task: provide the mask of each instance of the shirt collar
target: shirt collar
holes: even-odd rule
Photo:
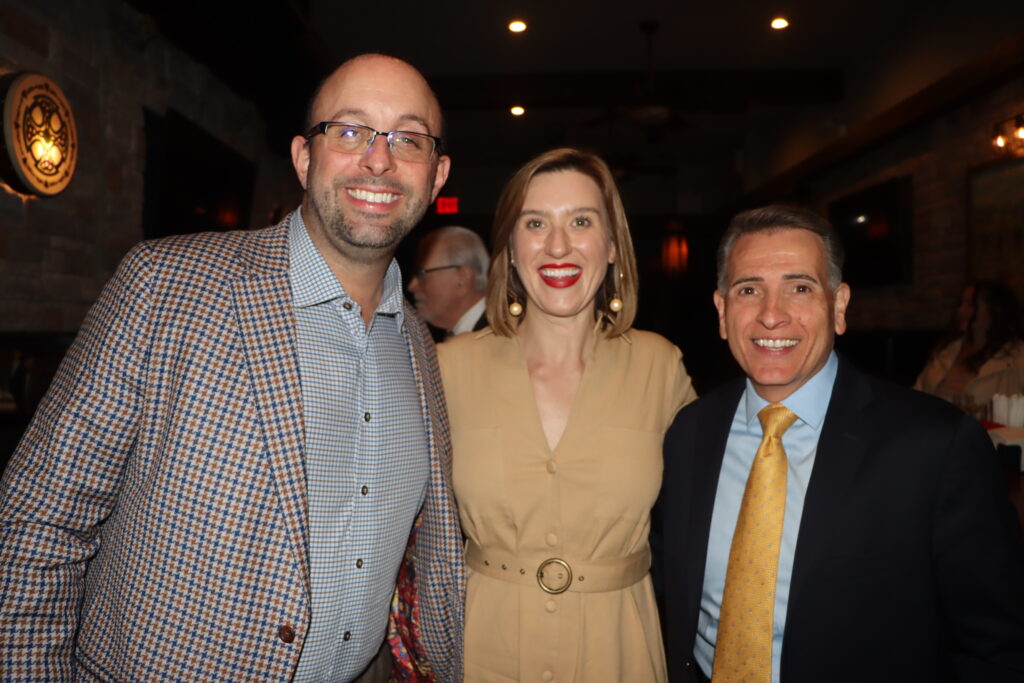
[[[831,351],[825,365],[800,388],[781,402],[784,405],[797,415],[799,420],[819,432],[826,414],[838,368],[838,361],[836,353]],[[743,401],[741,403],[745,412],[744,418],[751,427],[757,419],[758,412],[770,403],[758,395],[752,383],[748,377]]]
[[[291,218],[289,232],[290,273],[294,305],[300,308],[312,306],[336,299],[349,299],[346,291],[333,273],[320,252],[313,243],[303,222],[300,209],[296,209]],[[401,273],[397,262],[392,258],[385,275],[383,293],[376,312],[403,318],[403,302]]]
[[[471,331],[485,309],[486,305],[486,300],[482,297],[462,315],[451,330],[451,335],[456,335],[463,332]]]

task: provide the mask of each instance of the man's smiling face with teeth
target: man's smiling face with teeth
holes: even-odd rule
[[[397,194],[382,192],[372,192],[354,188],[346,190],[350,196],[356,199],[372,203],[385,204],[393,202],[398,198]]]
[[[316,135],[307,140],[299,135],[292,143],[293,164],[306,191],[302,216],[316,243],[321,238],[350,260],[370,262],[390,257],[400,241],[419,221],[447,178],[449,159],[436,153],[426,162],[401,161],[392,156],[385,136],[377,136],[363,153],[347,153],[331,148],[324,135]],[[439,135],[441,126],[440,109],[428,85],[411,66],[389,57],[370,56],[353,60],[327,80],[317,95],[311,125],[319,121],[338,121],[364,125],[380,131],[403,130]]]
[[[754,343],[764,348],[786,348],[798,344],[797,340],[764,339],[758,339],[754,341]]]
[[[824,366],[832,349],[835,335],[846,331],[845,315],[850,293],[845,282],[833,291],[829,285],[826,250],[822,239],[811,231],[802,229],[781,229],[742,235],[734,244],[727,263],[727,292],[715,292],[714,299],[719,314],[720,336],[728,341],[731,351],[761,397],[770,401],[780,401],[793,393]]]

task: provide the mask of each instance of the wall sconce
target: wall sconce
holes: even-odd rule
[[[993,125],[992,144],[999,152],[1018,154],[1024,154],[1024,114],[1020,114]]]
[[[688,268],[689,252],[689,247],[688,242],[685,236],[677,234],[670,234],[665,237],[662,242],[662,268],[666,273],[673,274],[681,274],[686,272]]]
[[[0,155],[0,175],[14,190],[40,196],[53,196],[64,190],[73,176],[77,160],[78,146],[77,132],[70,106],[62,91],[51,79],[36,73],[23,73],[6,76],[0,83],[0,95],[3,99],[2,118],[4,153]]]

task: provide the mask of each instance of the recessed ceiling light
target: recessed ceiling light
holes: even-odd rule
[[[511,21],[508,25],[508,30],[514,33],[519,33],[525,31],[528,25],[523,21],[518,19]]]
[[[781,30],[786,28],[790,25],[786,18],[780,16],[773,19],[770,24],[773,29],[777,30]]]
[[[517,105],[510,108],[510,113],[514,116],[521,116],[525,114],[525,108]]]

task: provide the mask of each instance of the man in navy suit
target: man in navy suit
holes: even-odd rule
[[[851,289],[841,281],[842,251],[836,233],[825,219],[802,209],[772,206],[742,213],[734,218],[719,247],[718,288],[714,295],[722,337],[747,376],[710,393],[681,411],[666,437],[664,486],[659,503],[661,531],[654,571],[663,601],[664,629],[670,676],[673,681],[744,680],[795,683],[830,681],[1024,681],[1024,551],[1019,530],[991,444],[981,426],[946,402],[867,377],[833,352],[834,335],[843,333]],[[749,476],[763,436],[758,412],[777,403],[796,416],[781,436],[783,476],[774,496],[782,523],[769,533],[760,525],[756,477]],[[749,539],[774,535],[770,558],[739,566]],[[762,610],[736,611],[750,590]],[[746,577],[751,565],[767,579],[754,586]],[[743,639],[764,645],[757,663]]]

